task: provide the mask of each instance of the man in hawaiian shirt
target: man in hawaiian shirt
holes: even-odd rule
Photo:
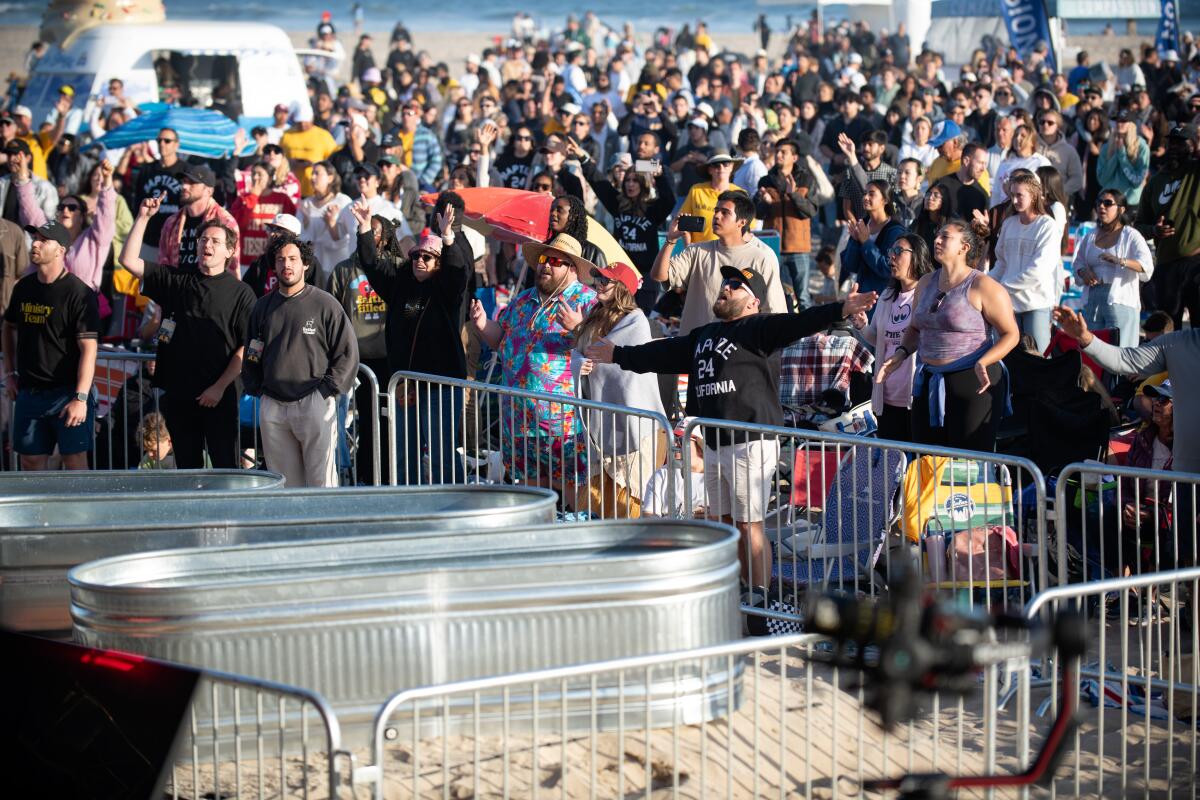
[[[596,302],[596,293],[579,280],[589,278],[594,265],[582,257],[580,242],[567,234],[557,234],[548,244],[524,245],[524,258],[536,271],[535,286],[517,295],[495,320],[489,320],[479,301],[471,302],[471,320],[484,341],[499,353],[505,385],[519,389],[574,397],[574,382],[570,367],[575,328]],[[510,480],[557,489],[561,496],[571,497],[574,482],[586,479],[586,443],[574,405],[523,398],[501,398],[502,454]]]

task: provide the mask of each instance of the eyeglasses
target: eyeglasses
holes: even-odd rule
[[[602,288],[613,282],[612,279],[604,275],[597,270],[591,270],[590,275],[594,284],[598,287]]]
[[[172,138],[162,137],[156,138],[156,142],[161,144],[172,143],[178,142],[178,139]]]
[[[538,259],[539,266],[547,266],[552,268],[573,266],[571,261],[557,256],[542,254]]]
[[[914,251],[910,248],[906,248],[896,245],[889,249],[889,254],[894,257],[899,257],[905,253],[911,253]]]
[[[944,291],[940,291],[936,294],[934,302],[931,308],[931,313],[935,313],[939,310],[942,303],[948,294]]]
[[[1118,204],[1110,198],[1102,198],[1097,200],[1095,204],[1097,208],[1106,208],[1115,206]]]
[[[68,202],[66,203],[60,203],[58,207],[60,211],[69,211],[73,213],[77,213],[81,210],[81,206],[79,204],[72,202]]]

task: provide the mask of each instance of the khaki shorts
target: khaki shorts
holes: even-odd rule
[[[746,443],[720,446],[717,451],[706,446],[704,450],[705,483],[709,504],[709,516],[732,516],[735,522],[761,522],[765,517],[779,456],[779,443],[773,440],[757,440]]]

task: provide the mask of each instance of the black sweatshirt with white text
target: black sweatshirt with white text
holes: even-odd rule
[[[779,351],[798,339],[821,332],[842,318],[842,303],[832,303],[811,308],[797,314],[759,314],[727,322],[717,321],[696,328],[686,335],[657,340],[643,345],[615,347],[613,362],[628,371],[689,374],[687,415],[777,426],[784,424],[779,396],[780,368]],[[729,431],[705,430],[705,437],[709,447],[730,443]]]
[[[290,297],[275,289],[258,300],[251,312],[243,361],[243,378],[246,393],[255,396],[265,395],[280,402],[294,402],[318,390],[326,399],[350,390],[358,368],[359,359],[357,343],[351,324],[342,306],[329,293],[307,284],[298,294]]]

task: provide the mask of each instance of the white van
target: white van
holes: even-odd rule
[[[35,125],[45,119],[58,97],[60,86],[69,85],[74,89],[77,109],[85,97],[89,105],[106,92],[111,78],[123,79],[126,95],[137,103],[160,101],[160,84],[173,83],[206,108],[216,92],[227,108],[240,108],[240,122],[246,129],[255,124],[269,124],[275,104],[289,105],[310,102],[300,63],[286,32],[272,25],[236,22],[166,22],[159,23],[102,25],[83,30],[66,42],[66,47],[52,46],[35,68],[20,102],[32,109]]]

